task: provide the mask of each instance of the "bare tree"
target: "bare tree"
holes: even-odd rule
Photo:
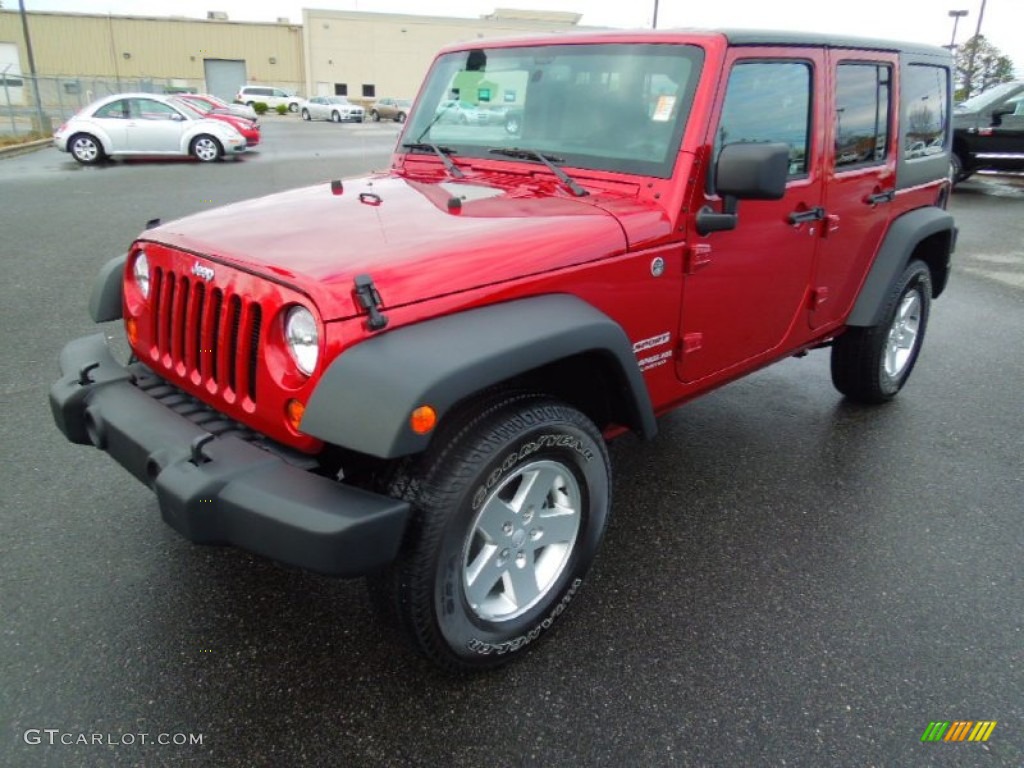
[[[986,39],[984,35],[975,35],[957,49],[955,64],[956,75],[955,94],[957,100],[963,100],[1003,82],[1013,80],[1014,66],[1012,60]]]

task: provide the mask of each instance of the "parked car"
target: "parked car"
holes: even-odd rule
[[[211,94],[186,94],[177,94],[178,98],[186,101],[191,104],[205,104],[216,110],[233,114],[252,120],[257,120],[258,116],[253,108],[245,104],[227,102]]]
[[[956,182],[963,181],[975,172],[982,170],[1007,171],[1024,171],[1024,79],[1000,84],[956,106],[953,115],[952,175]]]
[[[131,93],[105,97],[92,103],[60,126],[54,134],[54,144],[59,150],[68,152],[81,164],[94,164],[109,156],[192,156],[203,162],[215,161],[226,155],[236,155],[246,150],[247,142],[239,130],[224,120],[207,118],[178,101],[177,97],[145,93]]]
[[[260,142],[261,134],[258,119],[251,119],[217,108],[212,107],[208,101],[197,99],[186,99],[179,95],[174,96],[180,106],[196,113],[200,116],[225,122],[236,128],[244,136],[248,148],[256,147]]]
[[[852,403],[883,404],[903,391],[922,353],[931,311],[947,286],[957,229],[947,206],[953,57],[938,46],[783,31],[605,31],[452,44],[437,55],[386,170],[239,203],[149,228],[100,271],[89,306],[97,323],[122,318],[133,356],[127,365],[112,356],[102,331],[69,343],[59,355],[61,374],[49,393],[54,421],[70,441],[102,449],[154,492],[163,520],[193,542],[235,546],[292,566],[340,577],[367,576],[373,602],[426,658],[450,673],[492,669],[534,648],[573,606],[600,547],[614,503],[608,441],[628,432],[653,439],[658,416],[769,364],[829,348],[832,384]],[[438,122],[440,96],[483,80],[514,94],[523,111],[520,135]],[[857,456],[831,455],[812,471],[833,472],[869,505],[877,480],[859,472]],[[854,452],[892,451],[884,413],[876,413]],[[614,542],[639,561],[624,593],[650,587],[643,547],[624,540],[627,524]],[[852,167],[841,166],[835,139],[840,114],[844,130],[866,146]],[[769,382],[771,407],[784,407],[821,380],[816,370],[800,388]],[[666,619],[655,597],[630,611],[642,628]],[[650,525],[696,525],[682,497],[675,516]],[[679,467],[644,467],[646,490]],[[795,492],[792,503],[811,516],[819,499]],[[937,141],[936,152],[908,158],[903,148]],[[818,404],[801,407],[801,417],[833,418]],[[815,438],[807,428],[777,437],[780,442]],[[839,570],[861,569],[858,545]],[[707,466],[692,471],[727,476],[735,466]],[[638,496],[621,511],[640,515]],[[838,543],[827,560],[843,561]]]
[[[382,119],[389,119],[401,123],[405,122],[412,103],[409,99],[381,98],[374,103],[370,110],[370,118],[376,122]]]
[[[275,109],[280,105],[285,105],[290,112],[297,112],[303,99],[292,92],[279,88],[267,86],[245,85],[239,91],[235,98],[236,101],[252,108],[257,103],[266,103],[270,109]]]
[[[363,122],[365,111],[363,107],[353,104],[344,96],[320,96],[309,99],[301,105],[301,115],[304,120],[329,120],[333,122]]]
[[[435,112],[438,122],[468,125],[495,125],[504,123],[506,110],[502,108],[476,105],[462,100],[444,100],[438,104]]]

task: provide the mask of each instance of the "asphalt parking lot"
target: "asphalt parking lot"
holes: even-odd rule
[[[624,438],[612,445],[616,487],[613,519],[594,571],[558,632],[510,669],[457,682],[433,672],[381,628],[358,581],[337,581],[283,568],[239,551],[194,547],[161,523],[153,495],[98,451],[68,444],[53,425],[47,401],[59,350],[69,339],[95,331],[85,311],[93,275],[154,217],[174,218],[216,205],[387,166],[398,126],[305,124],[293,117],[266,119],[262,146],[241,160],[205,165],[184,161],[132,161],[85,169],[52,148],[0,162],[0,221],[6,277],[0,284],[4,462],[0,463],[3,628],[0,637],[0,765],[389,766],[1024,766],[1024,352],[1024,184],[998,176],[969,181],[952,199],[961,235],[949,292],[935,303],[924,351],[908,388],[891,404],[874,410],[845,404],[830,386],[827,352],[785,361],[663,417],[655,442]],[[997,721],[986,743],[921,743],[926,726],[937,720]]]

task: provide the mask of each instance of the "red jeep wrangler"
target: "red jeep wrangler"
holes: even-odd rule
[[[101,333],[68,344],[50,397],[55,421],[69,440],[103,449],[155,492],[164,520],[194,542],[231,545],[325,575],[370,576],[371,591],[427,657],[448,670],[486,669],[513,658],[552,626],[577,592],[605,531],[613,496],[605,440],[630,430],[653,438],[657,416],[702,393],[787,356],[831,346],[833,381],[846,398],[867,403],[885,402],[903,387],[921,351],[931,300],[945,288],[956,231],[948,212],[951,58],[942,48],[784,33],[668,31],[575,34],[452,46],[431,67],[386,172],[291,191],[151,227],[102,270],[89,305],[96,322],[122,317],[134,358],[125,366],[114,360]],[[476,118],[446,120],[452,104]]]

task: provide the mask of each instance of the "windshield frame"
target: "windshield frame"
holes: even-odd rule
[[[495,160],[492,149],[524,148],[558,157],[561,166],[587,171],[618,173],[668,179],[672,177],[705,61],[705,49],[691,42],[604,42],[503,45],[443,52],[435,59],[417,99],[414,113],[404,129],[401,142],[435,143],[447,146],[459,157]],[[563,115],[557,129],[545,134],[550,125],[531,133],[530,87],[541,110],[551,108],[556,87],[566,94],[579,87],[576,97],[601,119],[601,107],[609,107],[607,114],[615,115],[613,97],[625,97],[646,112],[641,121],[642,126],[658,129],[657,139],[646,142],[652,151],[645,156],[640,148],[633,155],[621,154],[623,149],[566,137],[566,130],[576,113]],[[490,132],[489,136],[449,135],[437,127],[440,106],[447,102],[468,102],[473,109],[508,113],[515,109],[522,118],[522,131],[518,134]],[[473,93],[453,92],[456,79],[473,73],[496,80],[504,72],[523,79],[522,100],[506,107],[509,97],[496,91],[493,100],[472,102]],[[609,74],[633,68],[632,74],[642,86],[630,90],[624,80],[616,91],[610,86],[596,87],[592,80],[579,84],[595,61],[606,61]],[[668,98],[654,93],[655,78],[661,77],[676,88]],[[592,93],[604,94],[608,101],[586,101],[584,87]],[[548,94],[536,84],[548,76]],[[661,113],[662,103],[670,103],[666,117]],[[507,162],[539,162],[507,158]],[[568,70],[570,81],[564,80],[564,73],[558,70]],[[500,65],[487,70],[487,61]],[[668,74],[679,75],[677,84]],[[608,128],[607,135],[619,135]]]

